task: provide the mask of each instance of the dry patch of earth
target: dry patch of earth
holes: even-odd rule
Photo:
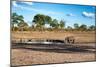
[[[12,54],[11,59],[12,66],[27,65],[41,64],[45,64],[58,63],[62,63],[77,62],[91,61],[95,61],[96,60],[95,49],[95,44],[75,44],[71,46],[66,46],[66,48],[63,44],[63,46],[59,46],[56,48],[53,47],[56,47],[54,46],[51,45],[53,48],[53,49],[50,49],[46,46],[42,46],[44,45],[40,46],[39,44],[37,48],[36,45],[30,45],[26,46],[28,45],[19,46],[21,45],[15,46],[14,49],[12,45],[11,54]],[[41,47],[45,47],[43,49],[39,48]],[[63,47],[62,49],[58,48],[59,47]]]

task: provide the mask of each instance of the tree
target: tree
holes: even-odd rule
[[[50,28],[50,24],[52,23],[52,18],[49,16],[45,16],[45,25],[49,27],[47,28]]]
[[[93,31],[97,28],[93,25],[92,25],[88,27],[90,28],[88,29],[91,31]]]
[[[55,19],[53,19],[52,23],[49,25],[53,28],[58,29],[59,27],[58,21]]]
[[[18,22],[18,26],[21,31],[23,31],[27,29],[28,28],[28,24],[24,22],[20,22],[19,24]]]
[[[57,29],[61,28],[62,30],[65,26],[65,21],[61,20],[58,24],[58,20],[56,19],[52,19],[50,16],[41,14],[36,14],[33,19],[33,21],[32,19],[34,30],[35,28],[43,30],[45,27],[45,25],[49,25],[47,26],[51,28]]]
[[[44,29],[43,28],[45,24],[45,16],[41,14],[36,14],[38,15],[35,15],[32,22],[35,23],[36,26],[35,27],[40,29]]]
[[[76,22],[74,25],[74,29],[77,30],[79,29],[79,26]]]
[[[62,30],[65,26],[65,21],[61,20],[59,24],[59,26]]]
[[[72,27],[71,26],[67,26],[67,30],[70,31],[72,31]]]
[[[16,14],[18,13],[13,13],[11,17],[11,22],[12,30],[14,30],[15,24],[17,25],[19,23],[25,21],[23,19],[25,18],[21,15]]]
[[[87,25],[83,24],[79,27],[79,30],[84,31],[88,30],[87,29]]]
[[[53,19],[49,16],[45,16],[45,23],[47,24],[51,24],[52,20]]]

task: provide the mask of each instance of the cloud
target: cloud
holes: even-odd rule
[[[82,11],[82,15],[85,17],[91,18],[95,18],[95,14],[93,13],[84,11],[83,13]]]
[[[33,2],[21,2],[28,5],[33,5]]]
[[[19,3],[24,4],[32,6],[33,4],[33,2],[21,2]],[[13,6],[17,7],[21,6],[15,1],[13,1],[12,4]]]
[[[12,4],[13,6],[18,7],[17,3],[15,2],[17,1],[13,1]]]
[[[22,3],[26,4],[31,5],[31,6],[25,6],[17,4],[16,0],[15,2],[14,0],[12,3],[14,7],[18,8],[22,10],[25,10],[34,11],[38,13],[44,13],[48,15],[49,13],[49,15],[54,14],[52,15],[58,14],[62,14],[57,12],[52,11],[48,11],[44,9],[37,9],[32,7],[30,7],[34,4],[31,2],[22,2]],[[20,3],[21,3],[21,2],[20,2]]]
[[[23,10],[34,11],[34,12],[43,14],[50,15],[56,15],[63,14],[59,12],[55,12],[50,10],[42,9],[34,8],[32,7],[34,3],[32,2],[21,2],[19,3],[23,3],[28,5],[24,6],[20,4],[17,3],[19,2],[13,1],[12,3],[15,8],[16,6],[16,10]],[[29,5],[31,6],[28,6]]]
[[[13,1],[12,4],[14,7],[22,9],[32,10],[34,10],[29,7],[27,7],[20,5],[15,1]],[[34,3],[30,2],[19,2],[22,3],[29,5],[32,5]]]
[[[68,16],[76,16],[71,13],[65,15]]]
[[[48,11],[44,9],[39,10],[40,13],[44,13],[48,15],[57,15],[62,14],[60,12]]]

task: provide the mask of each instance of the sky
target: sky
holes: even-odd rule
[[[79,25],[84,24],[88,25],[86,26],[95,25],[95,20],[96,10],[96,6],[84,5],[80,5],[76,4],[78,5],[72,4],[60,4],[54,3],[38,2],[26,2],[16,1],[12,1],[12,13],[17,13],[19,15],[23,15],[25,22],[26,22],[30,25],[32,25],[32,21],[34,16],[37,14],[42,14],[50,16],[54,19],[55,19],[59,20],[57,21],[64,20],[66,25],[65,26],[65,27],[70,26],[74,27],[73,26],[73,24],[78,23]]]

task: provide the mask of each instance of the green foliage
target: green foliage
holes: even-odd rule
[[[36,14],[38,15],[35,15],[33,19],[33,24],[34,22],[36,26],[33,26],[40,30],[43,30],[43,28],[45,24],[45,15],[40,14]]]
[[[59,25],[57,20],[55,18],[50,25],[51,27],[56,29],[59,28]]]
[[[59,26],[62,30],[65,26],[65,21],[61,20],[59,24]]]
[[[47,15],[39,14],[37,14],[34,16],[32,21],[33,25],[29,26],[28,25],[24,20],[24,17],[21,15],[16,14],[18,13],[13,13],[11,17],[11,19],[12,31],[19,31],[17,30],[22,31],[52,31],[54,30],[58,31],[62,31],[60,30],[65,31],[65,30],[68,31],[95,31],[96,27],[94,25],[88,26],[84,24],[80,25],[77,23],[76,23],[72,26],[75,26],[73,28],[70,26],[69,25],[66,29],[65,25],[65,21],[63,20],[58,21],[57,19],[53,19],[53,18]],[[45,27],[46,23],[49,27]],[[15,25],[16,23],[16,27]]]
[[[22,15],[18,15],[17,13],[13,13],[11,17],[11,20],[12,24],[16,24],[21,22],[25,20],[22,19],[24,19]]]
[[[19,28],[17,27],[13,27],[12,30],[15,31],[19,31]]]
[[[96,30],[96,27],[93,25],[89,26],[89,29],[88,30],[92,31]]]
[[[79,30],[84,31],[88,30],[87,29],[87,25],[83,24],[79,27]]]
[[[67,26],[67,31],[72,31],[72,27],[71,26]]]
[[[24,22],[22,22],[18,24],[18,27],[28,27],[28,24]]]
[[[51,24],[52,22],[52,18],[49,16],[45,16],[45,24]]]
[[[79,29],[79,27],[78,23],[75,23],[74,25],[74,29],[77,30]]]
[[[16,26],[14,26],[15,24],[18,25],[18,23],[25,21],[23,19],[25,18],[21,15],[16,14],[18,13],[13,13],[11,17],[11,22],[12,30],[15,28],[12,28]]]
[[[38,14],[34,16],[34,18],[33,22],[38,25],[40,25],[40,26],[45,24],[45,16],[40,14]]]
[[[28,27],[28,24],[24,22],[19,22],[21,23],[18,23],[19,30],[22,31],[26,31]]]
[[[53,19],[49,16],[40,14],[36,14],[38,15],[35,15],[33,19],[34,27],[35,27],[40,30],[43,30],[45,28],[44,25],[47,24],[51,27],[57,29],[59,28],[59,25],[58,20],[55,19],[51,20]],[[62,29],[63,25],[64,27],[64,22],[62,20],[60,25]]]

